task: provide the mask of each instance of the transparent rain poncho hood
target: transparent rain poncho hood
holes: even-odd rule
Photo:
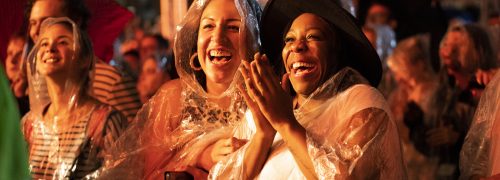
[[[219,95],[215,95],[207,93],[201,80],[206,74],[212,72],[194,71],[190,64],[190,58],[196,52],[201,15],[211,0],[196,0],[192,4],[183,20],[178,26],[174,44],[175,62],[180,79],[167,82],[158,91],[143,107],[139,112],[135,121],[124,134],[116,145],[115,150],[109,154],[112,160],[106,163],[104,171],[104,178],[134,179],[141,178],[149,179],[162,178],[165,171],[183,171],[186,166],[194,166],[201,153],[205,148],[221,138],[230,137],[233,128],[243,116],[246,106],[236,87],[237,84],[242,82],[239,72],[235,73],[232,82],[227,90]],[[241,24],[239,30],[239,57],[244,60],[252,60],[255,52],[257,52],[260,45],[258,27],[261,11],[257,2],[252,0],[233,0],[238,12],[241,17]]]
[[[31,110],[23,119],[22,124],[24,134],[29,146],[30,169],[33,179],[81,179],[99,168],[103,161],[102,154],[123,127],[117,126],[110,130],[108,119],[125,120],[120,114],[112,114],[112,109],[108,106],[99,103],[91,98],[88,90],[90,84],[95,61],[90,41],[86,34],[80,31],[75,23],[65,16],[60,18],[48,18],[41,24],[40,39],[36,43],[28,58],[28,66],[29,90]],[[55,103],[50,101],[58,101],[56,110]],[[116,120],[113,124],[120,124]],[[72,35],[67,35],[68,30]]]
[[[72,81],[68,79],[65,83],[65,88],[62,96],[72,100],[68,102],[68,105],[66,109],[67,112],[62,112],[58,114],[68,113],[77,105],[75,101],[83,93],[91,94],[91,92],[86,90],[91,80],[92,75],[94,72],[94,66],[95,60],[91,43],[86,34],[82,34],[75,23],[71,20],[67,18],[50,18],[42,22],[39,34],[43,34],[50,26],[57,24],[65,24],[71,26],[74,40],[75,43],[71,45],[74,51],[74,56],[72,61],[68,62],[70,67],[75,67],[79,64],[83,64],[85,60],[89,65],[87,70],[89,71],[88,75],[77,74],[82,77],[80,81]],[[45,76],[41,74],[37,69],[37,65],[39,64],[37,57],[41,47],[40,41],[38,41],[30,52],[27,59],[28,63],[28,71],[30,106],[31,111],[41,115],[48,104],[50,104],[50,99],[48,93]],[[68,76],[75,76],[74,71],[69,71]],[[81,92],[82,90],[86,92]]]

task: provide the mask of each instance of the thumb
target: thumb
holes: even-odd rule
[[[282,89],[287,93],[290,94],[291,92],[290,93],[290,88],[289,73],[285,73],[282,77],[281,84]]]

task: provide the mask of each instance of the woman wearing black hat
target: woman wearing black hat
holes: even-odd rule
[[[267,56],[258,54],[252,63],[245,63],[241,71],[244,76],[247,89],[243,94],[252,113],[247,115],[248,126],[256,128],[242,128],[234,135],[241,138],[238,134],[247,134],[251,130],[254,134],[247,144],[230,156],[227,161],[219,162],[211,171],[211,177],[236,178],[297,179],[313,179],[406,179],[406,174],[401,155],[401,148],[396,126],[391,119],[385,99],[374,87],[379,83],[381,74],[381,65],[377,55],[352,17],[336,4],[328,0],[308,1],[271,0],[267,5],[261,22],[263,47]],[[283,62],[286,71],[282,83],[283,88],[288,85],[288,78],[292,86],[292,98],[283,90],[269,65]]]

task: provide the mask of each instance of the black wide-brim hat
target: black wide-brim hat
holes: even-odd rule
[[[355,18],[332,0],[269,0],[265,7],[261,21],[261,36],[263,52],[268,56],[273,65],[283,64],[275,61],[282,61],[281,54],[284,44],[283,38],[285,29],[295,18],[304,13],[312,13],[317,15],[329,22],[330,26],[334,29],[342,32],[337,32],[337,37],[341,37],[340,44],[344,58],[344,64],[360,72],[369,82],[372,86],[376,87],[381,80],[382,70],[381,62],[375,50],[365,36],[362,31]]]

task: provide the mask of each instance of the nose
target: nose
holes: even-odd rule
[[[305,41],[306,40],[300,39],[299,39],[294,42],[293,43],[291,47],[291,50],[296,53],[306,51],[307,49],[307,45]]]
[[[53,53],[57,51],[56,44],[54,43],[49,43],[46,48],[45,50],[46,52],[50,52]]]
[[[226,34],[224,30],[225,29],[220,26],[219,26],[215,28],[212,35],[212,41],[216,42],[217,43],[223,43],[225,42],[227,38],[225,34]]]

